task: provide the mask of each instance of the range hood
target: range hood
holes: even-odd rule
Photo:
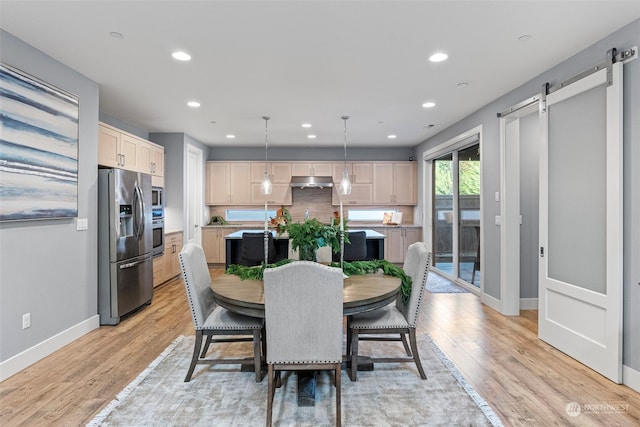
[[[318,188],[333,187],[333,181],[332,177],[328,176],[292,176],[291,181],[291,187],[306,188],[311,188],[315,187]]]

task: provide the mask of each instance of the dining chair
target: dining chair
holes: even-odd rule
[[[265,260],[264,241],[264,232],[246,232],[242,234],[242,246],[240,264],[247,266],[254,266],[259,265]],[[275,246],[272,233],[268,233],[268,263],[272,263],[275,258]]]
[[[410,298],[406,304],[400,297],[395,302],[376,310],[350,316],[347,320],[347,339],[350,344],[348,351],[351,361],[350,376],[352,381],[357,381],[358,356],[358,341],[402,341],[407,357],[371,357],[370,361],[379,363],[396,362],[415,362],[417,368],[422,379],[427,378],[423,369],[418,352],[416,334],[416,329],[419,311],[422,303],[432,253],[424,242],[416,242],[408,247],[403,267],[405,273],[412,278],[412,286]],[[407,335],[409,339],[410,347],[406,344]]]
[[[228,358],[218,359],[205,357],[211,343],[218,343],[248,341],[253,341],[253,354],[256,383],[262,381],[262,361],[261,338],[265,320],[231,312],[217,305],[210,287],[211,279],[203,248],[195,243],[187,243],[179,254],[180,266],[195,329],[195,341],[192,359],[184,382],[189,382],[197,364],[242,364],[246,359],[234,358]],[[203,336],[207,337],[204,347],[202,347]],[[253,337],[244,337],[249,334]],[[213,338],[220,335],[222,338]]]
[[[359,261],[366,260],[367,256],[366,235],[366,231],[351,231],[345,233],[350,243],[344,243],[344,261]],[[340,261],[340,252],[336,253],[333,253],[332,259],[335,263]]]
[[[341,378],[343,323],[343,275],[341,270],[313,262],[305,261],[297,261],[275,268],[266,269],[263,276],[267,347],[268,391],[267,426],[271,426],[274,399],[276,384],[280,382],[280,371],[285,370],[333,370],[335,374],[336,402],[336,425],[341,426]]]

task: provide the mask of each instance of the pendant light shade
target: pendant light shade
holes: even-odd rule
[[[265,166],[264,175],[263,179],[261,183],[261,194],[267,195],[272,194],[273,187],[269,177],[267,159],[268,161],[268,121],[271,117],[265,116],[261,117],[265,120]]]
[[[342,179],[340,183],[339,193],[343,195],[347,195],[351,194],[351,190],[352,188],[346,162],[347,160],[347,127],[346,122],[349,116],[342,116],[344,123],[344,166],[343,175]]]

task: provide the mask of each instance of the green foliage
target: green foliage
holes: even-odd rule
[[[371,261],[360,261],[344,262],[343,267],[343,273],[349,276],[376,273],[379,269],[386,275],[394,276],[401,279],[401,285],[400,292],[404,303],[408,302],[411,292],[412,279],[399,267],[385,260],[373,260]],[[272,268],[281,266],[294,261],[289,259],[285,259],[275,263],[251,267],[233,264],[226,269],[225,274],[233,274],[238,276],[243,280],[262,280],[265,268]],[[340,263],[330,263],[332,267],[340,268]]]
[[[330,224],[324,224],[314,217],[301,223],[288,223],[284,229],[278,229],[278,233],[280,234],[286,231],[289,237],[292,249],[297,250],[302,247],[306,247],[313,248],[314,251],[325,246],[330,246],[335,254],[340,251],[340,228],[339,223],[332,219]],[[345,242],[349,243],[348,237],[345,233]],[[348,230],[345,223],[345,231]]]
[[[458,162],[459,176],[459,195],[476,195],[480,194],[480,162],[472,160],[466,161],[461,160]],[[453,192],[453,183],[452,162],[445,160],[437,160],[434,162],[435,168],[435,195],[451,195]]]

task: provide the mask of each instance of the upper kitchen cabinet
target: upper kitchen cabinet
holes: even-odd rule
[[[137,171],[137,144],[136,140],[117,129],[100,123],[99,128],[98,164],[105,166]]]
[[[251,183],[251,205],[263,205],[266,203],[269,205],[277,205],[292,206],[292,190],[290,184],[272,183],[272,193],[268,195],[262,194],[262,188],[261,183],[255,183]]]
[[[291,176],[332,176],[333,172],[333,162],[292,162],[291,165],[292,171]]]
[[[98,164],[104,166],[124,169],[148,174],[152,175],[152,185],[157,186],[163,186],[164,182],[164,149],[163,147],[122,131],[106,124],[99,123]]]
[[[206,188],[205,203],[209,205],[247,205],[251,204],[251,163],[247,162],[222,162],[208,161],[206,164]]]
[[[290,184],[292,173],[292,167],[290,162],[271,162],[267,164],[267,172],[272,183],[277,184]],[[251,183],[261,183],[264,177],[265,163],[263,162],[251,162]]]
[[[372,194],[373,190],[372,189],[373,185],[370,183],[359,184],[361,183],[352,183],[351,193],[347,195],[339,194],[339,185],[340,181],[334,182],[335,184],[332,194],[332,205],[339,205],[341,200],[343,204],[350,205],[371,205],[373,197]]]
[[[373,165],[373,204],[415,205],[417,203],[416,178],[416,169],[415,162],[375,162]]]
[[[354,183],[364,184],[373,182],[373,166],[371,162],[347,162],[346,165],[350,180]],[[344,162],[334,162],[332,176],[335,185],[341,182],[343,175],[345,164]]]

